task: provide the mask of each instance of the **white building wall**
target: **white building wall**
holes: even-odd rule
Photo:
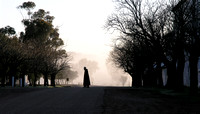
[[[189,65],[189,61],[187,61],[185,62],[184,75],[183,77],[184,81],[184,85],[188,87],[190,86],[190,72]],[[200,60],[199,58],[198,65],[198,86],[200,89]]]
[[[189,61],[187,61],[186,60],[184,69],[183,80],[185,82],[183,82],[185,86],[189,87],[190,85],[190,72],[189,65]]]

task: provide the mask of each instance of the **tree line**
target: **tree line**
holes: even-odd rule
[[[26,16],[21,13],[23,17],[22,23],[24,26],[24,32],[21,32],[19,36],[17,36],[14,28],[9,26],[4,27],[0,29],[0,76],[1,86],[10,85],[12,81],[12,77],[18,78],[22,78],[23,87],[24,85],[25,75],[28,75],[28,78],[30,85],[36,86],[38,80],[42,75],[44,78],[44,86],[49,85],[48,79],[52,80],[50,85],[55,86],[55,79],[57,74],[61,71],[67,69],[69,73],[69,66],[68,64],[69,60],[69,56],[63,48],[64,44],[63,40],[59,36],[59,29],[53,26],[54,16],[50,16],[50,12],[40,9],[38,11],[32,12],[35,7],[36,6],[34,2],[25,2],[17,7],[21,11],[19,12],[26,11]]]
[[[110,54],[110,58],[117,67],[122,68],[126,72],[132,77],[132,86],[149,86],[153,87],[158,86],[163,86],[162,71],[163,68],[167,68],[167,82],[166,86],[175,89],[180,90],[184,87],[183,80],[183,74],[186,61],[189,61],[190,77],[190,87],[191,93],[197,93],[198,89],[198,62],[200,54],[200,46],[199,21],[200,23],[199,16],[200,6],[198,0],[177,0],[161,1],[157,0],[155,1],[133,0],[115,0],[116,6],[116,11],[107,19],[106,28],[112,31],[116,31],[120,32],[114,42],[113,49]]]

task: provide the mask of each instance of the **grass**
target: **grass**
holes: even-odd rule
[[[183,92],[178,92],[173,90],[162,88],[107,88],[106,90],[105,88],[104,100],[104,104],[103,106],[105,111],[103,112],[108,113],[114,112],[121,113],[145,113],[158,114],[162,113],[166,114],[181,113],[200,113],[200,107],[199,109],[200,103],[200,94],[194,96],[189,94],[189,90],[188,88],[184,88]]]

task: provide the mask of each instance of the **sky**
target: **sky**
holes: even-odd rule
[[[88,58],[98,62],[100,68],[95,75],[96,84],[103,84],[109,85],[112,81],[112,80],[107,71],[105,63],[111,49],[110,45],[113,43],[111,39],[115,36],[104,28],[107,19],[109,15],[111,15],[114,10],[114,3],[110,0],[31,0],[37,5],[33,11],[37,11],[39,9],[44,9],[45,11],[49,11],[51,15],[55,17],[53,24],[54,26],[59,28],[60,37],[64,40],[65,45],[64,47],[67,52],[73,52],[81,54],[83,58]],[[8,25],[15,28],[17,34],[24,30],[24,27],[21,21],[23,18],[21,14],[19,9],[16,8],[24,2],[26,2],[29,0],[0,0],[0,28]],[[74,61],[72,58],[73,63],[78,61],[76,56]],[[21,13],[25,15],[25,11]]]
[[[65,48],[69,51],[73,51],[82,53],[93,54],[105,54],[106,51],[109,50],[110,39],[110,35],[103,27],[107,18],[112,12],[114,8],[112,0],[32,0],[36,5],[35,11],[39,9],[43,9],[50,12],[51,15],[55,17],[54,26],[59,28],[60,36],[65,42]],[[17,33],[18,33],[24,30],[22,23],[21,25],[22,16],[19,11],[16,7],[20,5],[24,2],[27,2],[27,0],[0,0],[0,27],[3,27],[9,25],[15,28]]]

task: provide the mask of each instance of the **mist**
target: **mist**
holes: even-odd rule
[[[130,86],[131,84],[130,80],[130,76],[126,74],[120,69],[117,68],[110,64],[112,62],[108,62],[107,57],[108,59],[108,55],[102,55],[86,54],[74,52],[69,52],[71,57],[70,63],[71,69],[78,72],[78,77],[71,82],[71,83],[76,84],[82,85],[83,81],[84,70],[83,69],[84,66],[88,68],[89,74],[90,76],[90,80],[92,85],[115,86]],[[88,65],[80,66],[80,64],[77,68],[77,64],[81,61],[79,60],[82,60],[85,59],[88,61],[95,62],[97,63],[97,67],[96,71],[91,71],[92,69],[87,67],[87,66]]]

